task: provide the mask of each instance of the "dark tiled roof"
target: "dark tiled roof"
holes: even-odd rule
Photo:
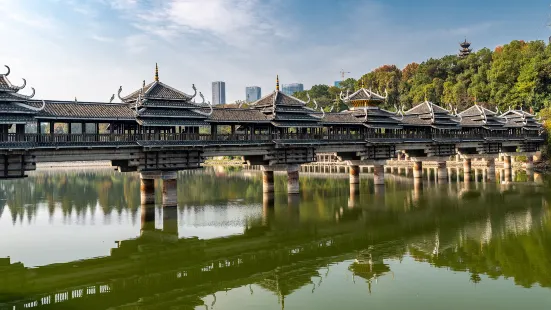
[[[0,113],[18,113],[31,114],[35,114],[36,112],[34,111],[21,106],[19,106],[13,102],[4,102],[0,101]]]
[[[184,93],[159,81],[155,81],[144,86],[143,88],[143,93],[144,98],[149,99],[154,98],[158,99],[181,100],[185,101],[190,100],[192,96]],[[132,101],[138,98],[139,94],[142,92],[142,88],[139,89],[124,97],[123,98],[125,102]]]
[[[0,92],[2,91],[6,91],[10,92],[14,91],[16,92],[21,89],[20,88],[20,87],[13,85],[9,80],[4,74],[1,74],[0,77]]]
[[[505,121],[497,117],[496,113],[478,105],[475,105],[458,114],[461,118],[461,126],[470,127],[481,127],[494,130],[503,128]]]
[[[168,118],[166,117],[175,118],[205,118],[207,117],[194,111],[189,109],[177,109],[165,108],[161,109],[157,108],[143,108],[139,110],[139,116],[143,118],[146,117],[163,117]]]
[[[269,106],[273,105],[275,101],[276,106],[293,106],[302,107],[306,105],[306,103],[299,99],[292,96],[287,95],[280,91],[275,91],[262,98],[255,102],[251,103],[251,107],[258,107]]]
[[[308,114],[304,113],[276,113],[275,121],[318,121],[318,119]]]
[[[140,125],[153,127],[154,126],[206,126],[209,124],[201,120],[187,119],[165,119],[149,118],[147,119],[138,119],[137,121]]]
[[[0,124],[22,124],[35,122],[35,119],[33,115],[3,115],[1,116],[0,117]]]
[[[118,104],[96,103],[86,102],[62,101],[47,101],[43,111],[38,112],[37,117],[42,118],[71,119],[85,119],[108,120],[135,120],[134,111],[125,104]],[[37,107],[41,106],[41,102],[36,100],[29,103]]]
[[[386,98],[368,89],[362,88],[347,97],[345,100],[355,101],[356,100],[367,100],[380,101],[384,101],[385,99]]]
[[[302,128],[300,127],[311,128],[322,127],[321,123],[313,122],[297,122],[277,121],[272,121],[271,123],[276,127],[284,128],[287,127],[295,127]]]
[[[143,99],[141,106],[148,107],[157,107],[178,108],[190,108],[195,109],[202,106],[198,103],[195,103],[187,101],[164,100],[163,100],[148,99],[144,100]]]
[[[404,117],[402,121],[405,125],[416,126],[429,126],[440,129],[460,129],[459,120],[443,108],[430,102],[426,101],[405,112],[404,113]]]
[[[213,112],[208,121],[213,122],[257,122],[268,123],[269,121],[268,117],[265,114],[258,110],[248,109],[225,109],[227,108],[218,109],[214,108]]]
[[[354,124],[363,125],[363,119],[355,116],[351,113],[326,113],[325,117],[322,121],[322,123],[327,124]]]
[[[510,110],[501,115],[500,117],[506,119],[505,127],[510,128],[523,128],[527,130],[538,130],[542,129],[542,125],[536,122],[533,115],[524,111],[520,110]]]

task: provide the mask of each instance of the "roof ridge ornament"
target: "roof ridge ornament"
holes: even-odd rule
[[[309,92],[306,92],[306,95],[308,99],[305,103],[307,104],[310,103],[311,99],[310,94],[309,96]],[[315,103],[316,103],[315,99],[314,102]],[[317,103],[316,106],[317,108]]]
[[[280,88],[279,77],[280,76],[276,75],[276,91],[279,92]]]
[[[155,81],[157,81],[158,83],[159,79],[159,74],[158,65],[156,62],[155,75]]]
[[[210,101],[206,102],[205,103],[205,99],[202,93],[200,92],[199,91],[199,96],[202,98],[203,102],[201,104],[205,105],[203,104],[207,103],[210,109],[209,113],[206,113],[199,110],[195,110],[196,113],[206,116],[208,116],[212,115],[213,111],[213,107]]]
[[[110,99],[109,103],[112,103],[115,98],[115,94],[112,94],[111,98]]]
[[[192,89],[194,90],[194,94],[191,96],[190,100],[195,98],[197,94],[197,90],[194,84],[192,84]]]
[[[28,100],[33,98],[35,94],[35,89],[32,87],[31,86],[32,94],[30,95],[23,95],[18,93],[12,94],[20,98]]]
[[[7,65],[3,65],[6,67],[7,71],[7,72],[1,75],[8,76],[9,76],[9,75],[11,71],[10,67]]]
[[[23,82],[23,85],[21,86],[17,86],[13,85],[13,87],[18,89],[19,90],[23,89],[25,88],[27,83],[25,78],[22,78]]]
[[[122,88],[122,84],[119,88],[118,93],[117,92],[118,98],[122,101],[120,102],[124,102],[123,98],[121,96]]]
[[[29,109],[37,112],[42,111],[45,107],[45,102],[46,101],[42,100],[42,106],[38,108],[34,107],[18,102],[14,102],[15,105]]]

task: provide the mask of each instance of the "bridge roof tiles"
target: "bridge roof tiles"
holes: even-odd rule
[[[122,120],[135,121],[135,115],[133,110],[125,104],[112,104],[89,102],[61,101],[45,101],[45,106],[44,110],[38,113],[37,118],[60,119],[64,119],[69,120],[73,119],[78,120],[90,119],[97,120]],[[41,105],[41,101],[34,100],[34,101],[28,103],[38,107]]]
[[[272,124],[276,127],[285,128],[310,128],[323,127],[321,123],[315,122],[300,122],[280,121],[272,121],[271,124]]]
[[[361,88],[355,92],[349,95],[345,98],[345,101],[366,100],[380,101],[384,101],[386,98],[374,92],[370,89]]]
[[[144,126],[157,127],[180,126],[205,126],[209,125],[205,121],[193,119],[176,119],[178,118],[170,119],[159,119],[155,118],[153,119],[147,118],[145,119],[138,119],[137,121],[140,125]]]
[[[269,123],[270,121],[268,117],[263,113],[259,110],[249,109],[242,109],[234,108],[236,109],[228,108],[214,108],[212,114],[207,121],[212,122],[217,122],[221,123],[228,122],[235,122],[237,123],[242,122],[265,123]]]
[[[356,124],[360,126],[364,123],[362,119],[355,116],[351,113],[346,113],[340,112],[338,113],[326,113],[326,114],[325,118],[321,121],[325,124]]]
[[[154,99],[156,100],[148,99],[147,99],[142,101],[141,106],[146,107],[167,108],[179,108],[196,109],[201,106],[200,104],[191,102],[186,102],[171,100],[162,100]]]
[[[402,121],[404,125],[413,126],[420,126],[425,127],[429,126],[438,129],[460,129],[460,122],[455,116],[451,115],[449,111],[439,106],[427,101],[426,101],[404,112],[404,117]]]
[[[189,109],[166,108],[162,109],[144,108],[138,110],[138,117],[152,117],[159,118],[157,117],[166,118],[196,118],[205,119],[208,117]]]
[[[7,115],[9,116],[4,116],[0,117],[0,124],[24,124],[36,121],[33,115]]]
[[[142,92],[145,99],[159,99],[178,100],[182,100],[187,101],[192,99],[192,96],[178,90],[159,81],[154,81],[136,90],[129,95],[122,98],[124,102],[127,102],[136,100]]]

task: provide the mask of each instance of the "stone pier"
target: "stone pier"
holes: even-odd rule
[[[299,177],[299,172],[300,166],[298,165],[288,165],[287,168],[287,172],[288,182],[287,186],[289,195],[299,194],[300,192]]]
[[[487,178],[490,182],[491,181],[495,180],[496,175],[495,164],[495,158],[489,158],[487,159],[486,160]]]
[[[349,180],[350,184],[360,184],[360,167],[357,165],[350,165],[349,174]]]
[[[146,205],[155,204],[155,181],[154,179],[144,178],[143,172],[140,176],[140,183],[141,203],[142,205]]]
[[[511,156],[507,154],[505,154],[504,156],[503,154],[504,172],[504,181],[505,183],[509,183],[512,182],[512,171]]]
[[[442,161],[437,163],[437,175],[439,182],[446,182],[448,179],[448,172],[445,161]]]
[[[413,172],[413,177],[417,179],[421,179],[423,175],[423,168],[422,161],[414,161]]]
[[[166,171],[161,173],[161,178],[163,181],[162,195],[162,199],[163,207],[177,207],[177,171]]]
[[[374,166],[374,185],[379,186],[384,185],[385,183],[385,177],[384,164],[382,163],[375,163]]]
[[[468,179],[470,179],[472,171],[472,159],[470,158],[464,158],[463,161],[463,167],[464,177],[464,181],[468,181]]]
[[[534,156],[530,154],[529,155],[528,153],[527,158],[526,167],[525,165],[526,170],[533,170],[534,168],[534,162],[533,158]]]
[[[263,193],[273,193],[274,191],[274,171],[268,171],[264,170],[263,172],[262,170],[263,178]]]

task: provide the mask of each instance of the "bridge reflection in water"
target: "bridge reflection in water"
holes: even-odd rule
[[[193,199],[208,199],[208,203],[215,203],[220,197],[210,193],[207,185],[218,177],[193,171],[193,177],[179,176],[183,188],[193,188],[199,184],[208,193],[190,198],[189,193],[178,197],[179,207],[165,207],[160,214],[154,205],[139,205],[138,177],[113,178],[107,173],[98,187],[96,197],[104,206],[127,209],[139,219],[140,231],[136,238],[119,241],[108,256],[30,268],[6,258],[0,262],[0,309],[54,308],[79,309],[119,308],[124,309],[167,309],[176,305],[183,309],[191,309],[204,303],[204,297],[234,288],[253,285],[276,295],[281,305],[285,305],[285,298],[304,287],[315,290],[333,264],[345,262],[354,281],[367,281],[370,290],[378,277],[396,277],[386,261],[390,259],[402,259],[406,256],[438,266],[468,272],[472,281],[477,282],[485,274],[491,278],[502,276],[514,278],[516,283],[527,287],[536,284],[547,287],[551,285],[548,255],[551,251],[549,242],[538,243],[548,237],[551,226],[548,204],[550,196],[543,188],[508,183],[506,188],[494,183],[473,182],[440,184],[436,182],[421,182],[394,176],[388,179],[386,187],[372,187],[369,181],[351,185],[334,179],[320,179],[305,175],[301,180],[308,190],[299,195],[287,195],[283,193],[267,193],[251,190],[253,197],[244,200],[262,201],[261,216],[248,218],[242,234],[210,239],[181,237],[179,221]],[[38,175],[33,185],[49,188],[45,193],[56,195],[63,191],[75,197],[75,209],[83,187],[91,187],[84,182],[79,184],[62,175],[44,177],[45,183],[38,182],[42,176]],[[1,183],[10,211],[18,209],[11,206],[30,201],[7,187],[14,183]],[[251,180],[241,173],[229,174],[235,182],[223,186],[238,187],[237,182],[258,188],[262,186],[260,179],[253,174]],[[15,214],[15,220],[36,216],[30,207],[25,215]],[[52,198],[53,207],[71,215],[68,205],[57,206]],[[114,194],[106,198],[101,196],[107,183]],[[83,205],[92,205],[92,195],[80,197]],[[276,176],[275,182],[286,182],[284,176]],[[41,191],[29,189],[30,196]],[[209,296],[209,306],[217,299]],[[22,179],[19,186],[30,182]],[[49,201],[50,197],[35,199]],[[537,249],[530,246],[537,242]]]

